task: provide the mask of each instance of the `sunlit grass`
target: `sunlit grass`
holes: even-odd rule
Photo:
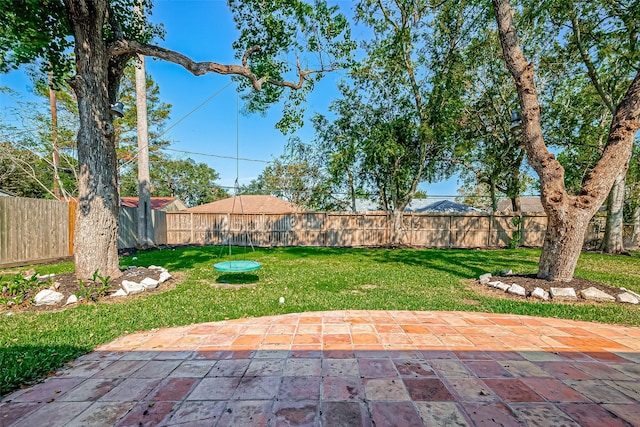
[[[508,269],[521,273],[535,273],[540,251],[531,249],[480,251],[470,250],[453,250],[286,248],[247,250],[235,247],[232,255],[227,255],[227,248],[211,247],[189,247],[143,252],[121,259],[121,267],[160,265],[185,278],[172,290],[116,304],[85,305],[58,312],[18,313],[0,319],[0,394],[42,377],[62,364],[92,349],[97,345],[134,331],[243,317],[252,317],[297,312],[350,309],[419,310],[460,310],[523,314],[633,325],[640,325],[640,308],[620,305],[566,305],[497,299],[479,295],[462,282],[486,272],[496,273]],[[576,271],[578,276],[640,291],[640,257],[583,254]],[[214,263],[230,259],[251,259],[262,263],[262,269],[242,276],[217,272],[213,268]],[[247,281],[256,283],[254,287],[232,289],[210,286],[221,279],[230,282]],[[69,262],[57,265],[36,267],[40,274],[70,272],[73,267]],[[278,303],[280,296],[285,298],[285,304]]]

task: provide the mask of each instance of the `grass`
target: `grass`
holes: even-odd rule
[[[134,331],[243,317],[251,317],[310,311],[352,309],[429,310],[459,310],[522,314],[632,325],[640,325],[640,308],[618,305],[567,305],[498,299],[481,296],[461,283],[463,279],[477,278],[482,273],[510,269],[519,273],[535,273],[540,250],[527,249],[483,251],[465,250],[360,249],[296,248],[259,249],[253,252],[236,249],[233,255],[224,255],[223,259],[252,259],[264,264],[261,270],[243,275],[230,275],[214,271],[213,264],[220,261],[220,247],[190,247],[138,253],[136,261],[129,257],[121,259],[122,267],[160,265],[185,277],[173,290],[120,303],[84,305],[58,312],[26,312],[0,318],[0,395],[41,378],[65,363],[91,350],[97,345]],[[582,254],[575,275],[640,292],[640,257]],[[233,289],[211,287],[216,281],[256,281],[257,287]],[[36,267],[39,274],[73,272],[73,264],[65,263]],[[284,305],[277,302],[281,296],[285,298]]]

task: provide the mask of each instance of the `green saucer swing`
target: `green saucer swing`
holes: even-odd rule
[[[214,264],[214,269],[218,271],[230,273],[248,272],[257,270],[261,268],[261,263],[256,261],[244,260],[236,260],[232,261],[226,261]]]

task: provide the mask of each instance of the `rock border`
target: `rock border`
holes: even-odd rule
[[[143,292],[147,290],[156,288],[158,285],[163,283],[172,277],[166,268],[153,265],[145,268],[160,271],[160,275],[158,280],[148,277],[143,278],[140,282],[136,282],[128,280],[123,280],[119,289],[109,295],[112,298],[127,296]],[[33,299],[35,306],[50,305],[58,305],[64,300],[65,296],[63,293],[59,292],[55,285],[47,289],[44,289],[38,292]],[[80,299],[74,294],[70,294],[63,306],[66,306],[78,303]],[[38,276],[38,278],[54,279],[55,274],[44,276]],[[137,266],[129,266],[127,270],[138,268]]]
[[[479,276],[478,280],[479,284],[503,291],[510,294],[527,298],[531,298],[542,301],[568,302],[577,301],[580,299],[593,302],[613,302],[636,305],[640,304],[640,294],[636,293],[625,288],[619,288],[620,292],[613,296],[594,287],[584,289],[577,294],[574,288],[570,287],[551,287],[549,292],[541,288],[536,288],[528,294],[523,287],[514,283],[510,285],[500,280],[495,280],[491,273],[486,273]],[[504,276],[511,274],[510,269],[506,274],[499,276],[505,280]]]

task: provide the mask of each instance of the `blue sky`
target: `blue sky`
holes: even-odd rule
[[[170,129],[165,136],[172,141],[170,149],[209,154],[209,156],[171,152],[172,156],[189,157],[198,162],[206,163],[220,174],[219,184],[223,186],[234,186],[237,170],[239,184],[246,184],[257,177],[267,162],[281,155],[290,136],[284,135],[273,127],[281,116],[281,107],[275,104],[266,116],[238,114],[238,157],[259,160],[263,162],[240,161],[237,169],[235,159],[218,158],[213,156],[236,157],[236,92],[233,84],[229,86],[232,77],[210,74],[196,77],[177,65],[147,58],[147,71],[159,86],[161,98],[164,102],[172,104],[171,117],[166,127]],[[231,45],[238,35],[225,0],[155,0],[152,18],[153,23],[163,23],[166,31],[165,39],[160,45],[180,52],[197,61],[212,61],[231,64],[237,63]],[[340,73],[329,73],[307,99],[307,118],[318,112],[325,114],[331,101],[338,96],[336,85],[340,78]],[[25,100],[29,98],[30,82],[21,70],[0,76],[0,85],[9,87],[21,93]],[[439,195],[454,196],[457,191],[456,178],[441,183],[419,186],[431,196]],[[15,100],[0,93],[0,117],[6,120],[9,109]],[[296,133],[304,142],[313,139],[313,128],[308,124]],[[341,7],[350,7],[352,2],[343,0]],[[217,93],[217,95],[200,108],[195,108]]]

